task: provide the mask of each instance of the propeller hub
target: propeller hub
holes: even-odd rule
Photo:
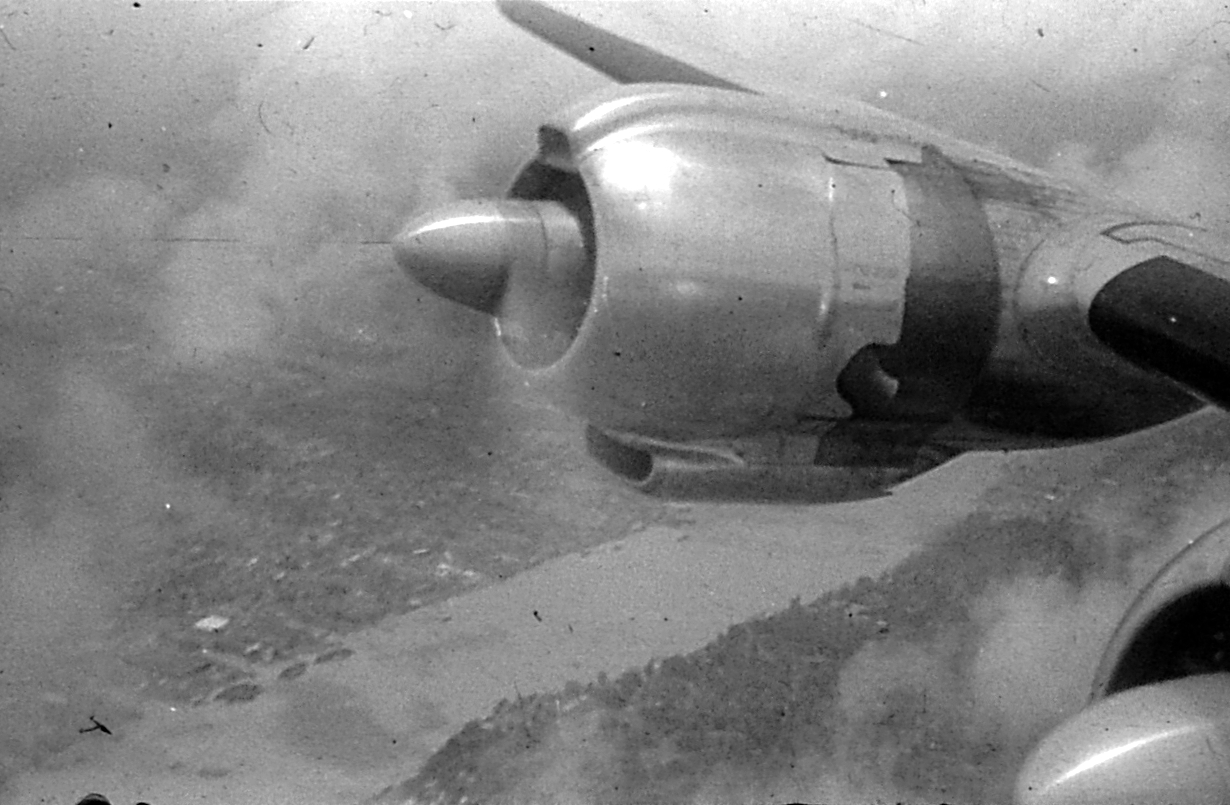
[[[454,203],[415,218],[409,222],[393,240],[394,255],[399,265],[423,285],[445,298],[494,316],[506,284],[509,271],[515,259],[514,248],[515,233],[510,231],[516,224],[505,213],[497,201],[478,200]]]
[[[525,367],[546,366],[561,357],[576,336],[588,306],[594,271],[581,222],[560,202],[504,199],[455,202],[411,220],[392,241],[396,261],[407,273],[440,296],[495,317],[502,341],[515,361]]]

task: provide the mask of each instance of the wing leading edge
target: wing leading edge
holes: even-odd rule
[[[1001,178],[1007,176],[1030,185],[1044,185],[1048,188],[1064,187],[1064,181],[987,149],[961,141],[921,124],[909,121],[864,102],[810,87],[805,92],[794,86],[783,86],[778,78],[742,59],[726,56],[716,59],[710,54],[688,52],[692,60],[711,65],[727,77],[676,58],[553,9],[538,0],[497,0],[498,9],[509,21],[554,48],[569,55],[620,84],[664,83],[706,87],[784,99],[801,115],[808,115],[838,128],[854,128],[879,138],[931,144],[940,148],[947,157]]]
[[[632,41],[554,10],[534,0],[499,0],[498,7],[507,19],[535,36],[622,84],[637,83],[668,83],[685,84],[748,92],[753,90]]]

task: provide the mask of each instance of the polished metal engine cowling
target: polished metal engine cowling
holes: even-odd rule
[[[742,93],[654,85],[614,90],[564,112],[541,128],[539,152],[514,181],[507,203],[556,204],[580,221],[590,262],[562,298],[531,288],[535,280],[510,274],[496,318],[501,340],[512,359],[559,404],[604,430],[681,439],[743,436],[860,416],[944,420],[961,404],[992,345],[999,306],[998,276],[985,218],[962,180],[939,156],[903,142],[860,140],[799,118],[780,103]],[[568,312],[543,315],[544,305]]]

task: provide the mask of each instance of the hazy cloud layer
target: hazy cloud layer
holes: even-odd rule
[[[0,627],[0,639],[29,648],[50,632],[73,644],[111,617],[113,596],[87,592],[86,573],[107,551],[134,554],[157,544],[152,530],[139,524],[168,492],[209,507],[209,496],[177,481],[151,446],[120,382],[90,351],[144,349],[156,365],[223,366],[232,357],[274,361],[300,339],[391,340],[417,346],[405,369],[428,386],[458,373],[487,337],[484,328],[405,282],[380,244],[408,214],[430,202],[498,192],[531,148],[542,116],[605,81],[511,27],[487,3],[362,3],[292,4],[6,2],[0,10],[0,307],[4,309],[0,433],[10,446],[8,469],[21,475],[0,512],[0,599],[16,614]],[[678,42],[682,52],[749,59],[774,78],[849,94],[1212,227],[1230,226],[1230,16],[1219,2],[964,2],[960,0],[679,2],[580,4],[577,13],[662,47]],[[971,605],[989,635],[978,660],[954,666],[951,646],[900,646],[853,659],[849,679],[874,665],[884,685],[933,686],[940,702],[971,694],[989,729],[1024,731],[1060,711],[1037,709],[1048,692],[1013,675],[1021,656],[1061,677],[1088,657],[1064,651],[1106,632],[1137,576],[1079,584],[1045,577],[1016,579]],[[850,681],[841,688],[853,731],[878,707],[874,690]],[[47,661],[23,649],[16,676],[47,673]],[[37,614],[52,597],[60,604],[50,621]],[[1071,707],[1076,684],[1055,707]],[[128,572],[113,558],[115,580]]]
[[[302,316],[327,316],[330,311],[301,304],[311,289],[388,281],[387,254],[362,242],[384,240],[406,215],[430,200],[497,192],[532,145],[535,126],[547,112],[604,82],[511,27],[488,4],[82,4],[63,2],[5,6],[0,140],[7,157],[0,171],[0,231],[10,258],[6,288],[41,298],[87,269],[43,266],[56,244],[22,237],[72,237],[132,252],[131,239],[195,239],[161,251],[113,254],[87,271],[128,274],[141,290],[148,325],[177,360],[206,360],[234,351],[269,352]],[[716,4],[685,2],[582,4],[570,7],[586,18],[687,54],[747,59],[775,79],[851,94],[1024,158],[1082,174],[1176,215],[1226,221],[1227,48],[1230,33],[1220,3],[932,2]]]

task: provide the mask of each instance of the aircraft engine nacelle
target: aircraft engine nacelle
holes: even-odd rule
[[[1135,801],[1188,803],[1225,802],[1230,798],[1230,581],[1230,521],[1202,535],[1170,561],[1141,593],[1110,639],[1095,675],[1089,706],[1059,726],[1040,742],[1022,767],[1017,782],[1016,801],[1022,805],[1094,805]]]
[[[539,154],[523,168],[504,199],[461,202],[411,222],[395,241],[398,261],[429,288],[493,316],[506,354],[556,403],[592,423],[591,444],[608,465],[637,482],[647,481],[651,468],[638,460],[667,457],[673,466],[740,467],[749,455],[787,452],[813,465],[820,434],[853,416],[878,423],[947,422],[965,401],[994,343],[1002,299],[995,252],[986,217],[963,178],[937,153],[903,141],[859,139],[796,114],[782,103],[746,93],[669,85],[614,89],[558,115],[539,130]],[[773,445],[744,442],[691,446],[694,441],[763,438]],[[804,435],[806,444],[778,448],[782,434]]]
[[[767,469],[762,485],[789,486],[779,470],[807,469],[794,485],[815,488],[837,483],[836,497],[850,497],[847,479],[862,472],[867,486],[884,489],[966,450],[1032,447],[1117,435],[1172,419],[1210,401],[1230,409],[1230,244],[1203,229],[1155,220],[1031,174],[905,139],[841,126],[842,116],[734,90],[649,84],[611,89],[557,115],[540,128],[538,154],[519,172],[505,198],[456,203],[411,221],[395,240],[396,258],[408,272],[441,295],[492,316],[504,351],[529,383],[590,424],[590,453],[640,488],[653,489],[666,475],[722,477],[725,498],[732,478]]]

